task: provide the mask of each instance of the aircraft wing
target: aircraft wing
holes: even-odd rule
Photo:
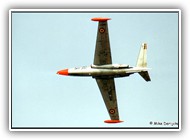
[[[97,35],[96,46],[94,58],[94,65],[99,65],[112,64],[111,54],[110,45],[109,39],[108,28],[107,20],[109,20],[109,18],[103,18],[99,19],[101,18],[96,19],[98,18],[94,18],[91,20],[98,21],[99,21]]]
[[[117,104],[117,100],[115,88],[114,79],[112,78],[106,79],[102,79],[96,78],[96,81],[98,85],[104,101],[107,108],[107,110],[110,116],[111,120],[119,120],[119,116]]]
[[[111,52],[109,39],[108,28],[107,20],[109,20],[109,18],[94,18],[91,20],[95,21],[99,21],[98,26],[97,36],[95,53],[94,58],[94,65],[99,65],[112,64]],[[110,116],[111,120],[119,120],[119,115],[118,111],[116,94],[115,87],[114,79],[112,78],[107,78],[97,77],[93,77],[95,78],[103,98],[105,104],[108,112]]]

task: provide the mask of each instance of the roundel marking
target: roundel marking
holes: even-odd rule
[[[109,112],[110,114],[114,114],[115,112],[115,110],[114,109],[110,109]]]
[[[100,33],[104,33],[105,31],[105,29],[104,28],[100,28],[99,31]]]

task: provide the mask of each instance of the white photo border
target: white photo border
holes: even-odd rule
[[[10,9],[9,12],[9,130],[12,131],[180,131],[181,129],[181,10],[179,9]],[[174,128],[168,128],[164,127],[160,128],[156,127],[147,127],[143,128],[137,127],[131,128],[119,128],[109,127],[111,128],[106,127],[102,128],[88,127],[75,127],[71,128],[61,127],[33,127],[13,127],[12,124],[12,13],[18,13],[47,13],[52,13],[52,12],[56,13],[63,12],[63,13],[70,12],[74,13],[81,12],[87,13],[90,12],[98,13],[103,12],[110,12],[115,13],[113,12],[120,13],[118,12],[139,13],[141,12],[146,13],[156,12],[159,13],[167,13],[174,12],[178,13],[178,127]]]

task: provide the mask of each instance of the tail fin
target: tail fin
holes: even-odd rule
[[[147,44],[145,43],[143,43],[141,47],[137,62],[137,66],[136,64],[137,67],[146,68],[147,66]],[[151,81],[148,71],[143,71],[141,72],[138,73],[142,76],[143,79],[147,81]]]
[[[143,43],[141,47],[137,62],[137,65],[135,66],[140,67],[147,67],[147,44],[145,43]]]

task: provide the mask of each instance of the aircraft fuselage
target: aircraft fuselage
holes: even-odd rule
[[[77,67],[69,69],[65,69],[57,72],[57,74],[63,75],[76,76],[91,76],[97,78],[108,78],[113,77],[111,78],[123,77],[131,75],[131,74],[140,72],[147,71],[147,68],[137,67],[129,67],[129,65],[125,65],[115,64],[113,65],[100,65],[102,66],[95,65],[79,67]]]

